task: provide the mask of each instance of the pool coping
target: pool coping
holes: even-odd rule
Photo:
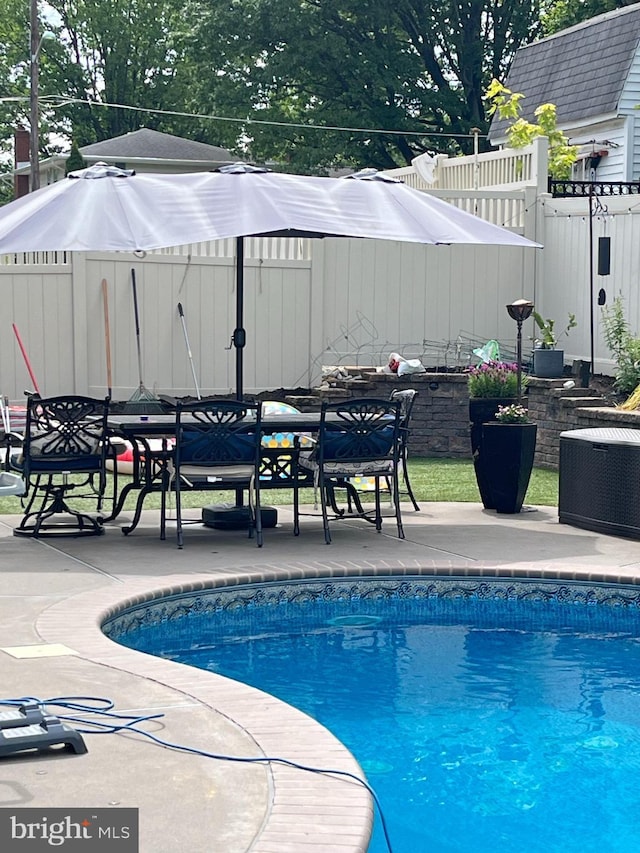
[[[176,574],[160,578],[141,577],[75,595],[51,605],[37,617],[36,630],[45,642],[68,645],[83,659],[162,684],[224,717],[252,740],[259,756],[276,756],[307,767],[328,768],[362,777],[362,771],[351,753],[328,730],[302,712],[269,695],[228,678],[120,646],[102,633],[101,625],[118,611],[166,596],[255,583],[358,577],[434,576],[456,578],[503,578],[639,586],[640,579],[636,574],[602,569],[565,569],[522,562],[498,566],[493,563],[476,563],[472,566],[416,559],[401,561],[298,562],[275,565],[268,563],[238,570],[229,569],[212,575]],[[366,853],[374,818],[373,803],[368,790],[355,782],[323,774],[304,773],[292,766],[273,763],[263,765],[269,778],[270,801],[264,821],[250,849],[252,853],[328,853]]]

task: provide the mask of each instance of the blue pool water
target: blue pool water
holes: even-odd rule
[[[134,610],[105,627],[106,632],[124,644],[250,683],[300,708],[332,730],[354,753],[380,800],[395,853],[484,853],[636,853],[640,840],[640,593],[630,589],[610,592],[604,587],[517,582],[428,581],[415,580],[274,585],[203,594]],[[378,823],[370,850],[381,853],[387,849]]]

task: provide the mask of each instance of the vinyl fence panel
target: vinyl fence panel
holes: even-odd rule
[[[322,364],[383,365],[393,350],[438,366],[460,362],[457,339],[514,338],[514,328],[504,309],[506,302],[533,292],[533,284],[523,280],[522,249],[511,248],[424,246],[383,241],[327,239],[311,241],[301,257],[265,258],[256,254],[245,262],[245,391],[310,386],[320,381]],[[235,324],[235,260],[215,252],[187,252],[151,253],[143,257],[125,254],[75,254],[71,266],[0,266],[4,311],[0,369],[2,392],[18,398],[28,382],[10,328],[15,317],[31,347],[33,365],[42,372],[42,393],[106,393],[107,385],[102,279],[108,284],[114,399],[128,399],[139,384],[131,277],[135,268],[139,306],[143,384],[150,390],[178,395],[195,393],[177,303],[183,305],[193,359],[202,393],[233,393],[235,386],[235,351],[228,346]]]

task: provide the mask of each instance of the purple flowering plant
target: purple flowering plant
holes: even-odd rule
[[[468,379],[468,388],[469,396],[473,398],[503,398],[516,397],[518,389],[517,375],[518,371],[517,364],[498,361],[489,361],[467,369]],[[526,376],[522,376],[522,386],[526,386]]]

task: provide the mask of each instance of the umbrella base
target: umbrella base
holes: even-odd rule
[[[247,529],[249,522],[249,508],[245,506],[237,506],[231,503],[224,503],[220,504],[213,504],[203,508],[202,513],[202,520],[205,526],[217,529],[232,530]],[[277,524],[277,511],[275,507],[261,507],[262,528],[274,528]]]

